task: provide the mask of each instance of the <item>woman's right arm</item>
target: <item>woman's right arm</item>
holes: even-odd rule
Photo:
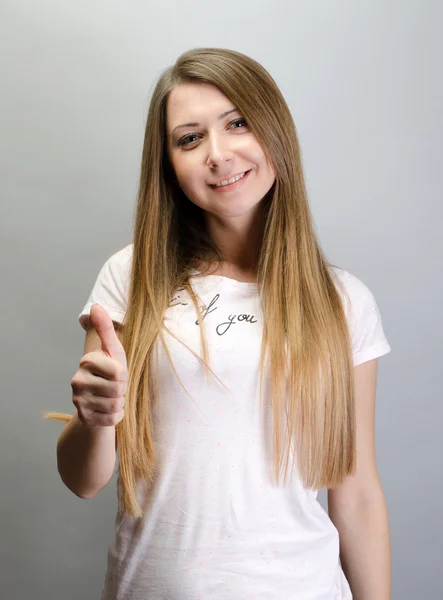
[[[77,409],[73,417],[61,432],[57,444],[57,459],[58,471],[64,484],[74,493],[81,498],[92,498],[108,484],[114,472],[116,460],[116,424],[123,418],[124,395],[126,391],[127,366],[120,331],[116,332],[109,316],[102,307],[95,305],[91,309],[92,326],[87,331],[83,356],[79,368],[72,379],[73,402]]]

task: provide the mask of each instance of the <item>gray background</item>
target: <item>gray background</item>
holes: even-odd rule
[[[202,0],[152,3],[138,1],[48,0],[38,2],[11,0],[0,3],[1,109],[0,113],[1,247],[2,414],[0,444],[1,485],[0,588],[3,599],[98,599],[104,577],[107,547],[112,538],[116,503],[115,480],[93,500],[80,500],[65,487],[57,474],[55,448],[63,424],[42,421],[41,412],[50,409],[72,412],[70,380],[83,353],[84,333],[77,320],[103,262],[130,241],[144,127],[150,94],[161,71],[183,51],[196,46],[228,47],[247,53],[263,64],[273,75],[290,104],[299,132],[310,200],[320,239],[331,261],[361,278],[375,294],[393,352],[380,360],[377,412],[378,465],[390,512],[393,558],[393,600],[442,599],[442,394],[441,390],[442,284],[441,205],[442,135],[442,2],[434,1],[263,1],[209,3]]]

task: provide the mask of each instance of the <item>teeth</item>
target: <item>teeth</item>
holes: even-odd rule
[[[233,183],[243,178],[246,173],[245,171],[243,174],[238,175],[234,177],[229,180],[226,180],[218,184],[215,184],[216,187],[220,187],[228,185]]]

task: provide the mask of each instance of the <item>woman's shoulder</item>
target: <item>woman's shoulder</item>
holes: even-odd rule
[[[133,252],[133,242],[115,252],[108,258],[103,266],[99,277],[110,287],[119,287],[123,289],[126,289],[128,285],[131,271]]]
[[[134,243],[130,243],[112,254],[106,261],[103,267],[103,271],[107,273],[113,274],[118,277],[125,280],[129,277],[132,261]]]
[[[375,298],[371,290],[366,283],[347,270],[333,266],[331,270],[332,277],[341,296],[345,314],[350,330],[354,366],[371,359],[381,357],[391,351],[383,326],[382,318]]]
[[[375,300],[372,292],[366,283],[352,273],[345,269],[331,264],[329,268],[333,280],[340,294],[345,302],[345,308],[348,310],[353,309],[354,311],[364,307],[368,307],[376,308]]]
[[[134,244],[130,243],[119,250],[112,254],[108,260],[113,262],[117,264],[121,263],[121,264],[129,262],[132,260]]]
[[[335,282],[343,289],[352,293],[363,293],[370,288],[359,278],[355,275],[344,268],[333,265],[330,265],[329,268]]]

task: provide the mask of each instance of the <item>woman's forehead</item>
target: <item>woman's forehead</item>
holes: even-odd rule
[[[212,118],[216,118],[225,111],[235,108],[229,98],[214,85],[201,83],[184,83],[178,85],[173,88],[169,95],[167,103],[167,118],[168,130],[171,131],[178,125],[199,122],[206,119]]]

